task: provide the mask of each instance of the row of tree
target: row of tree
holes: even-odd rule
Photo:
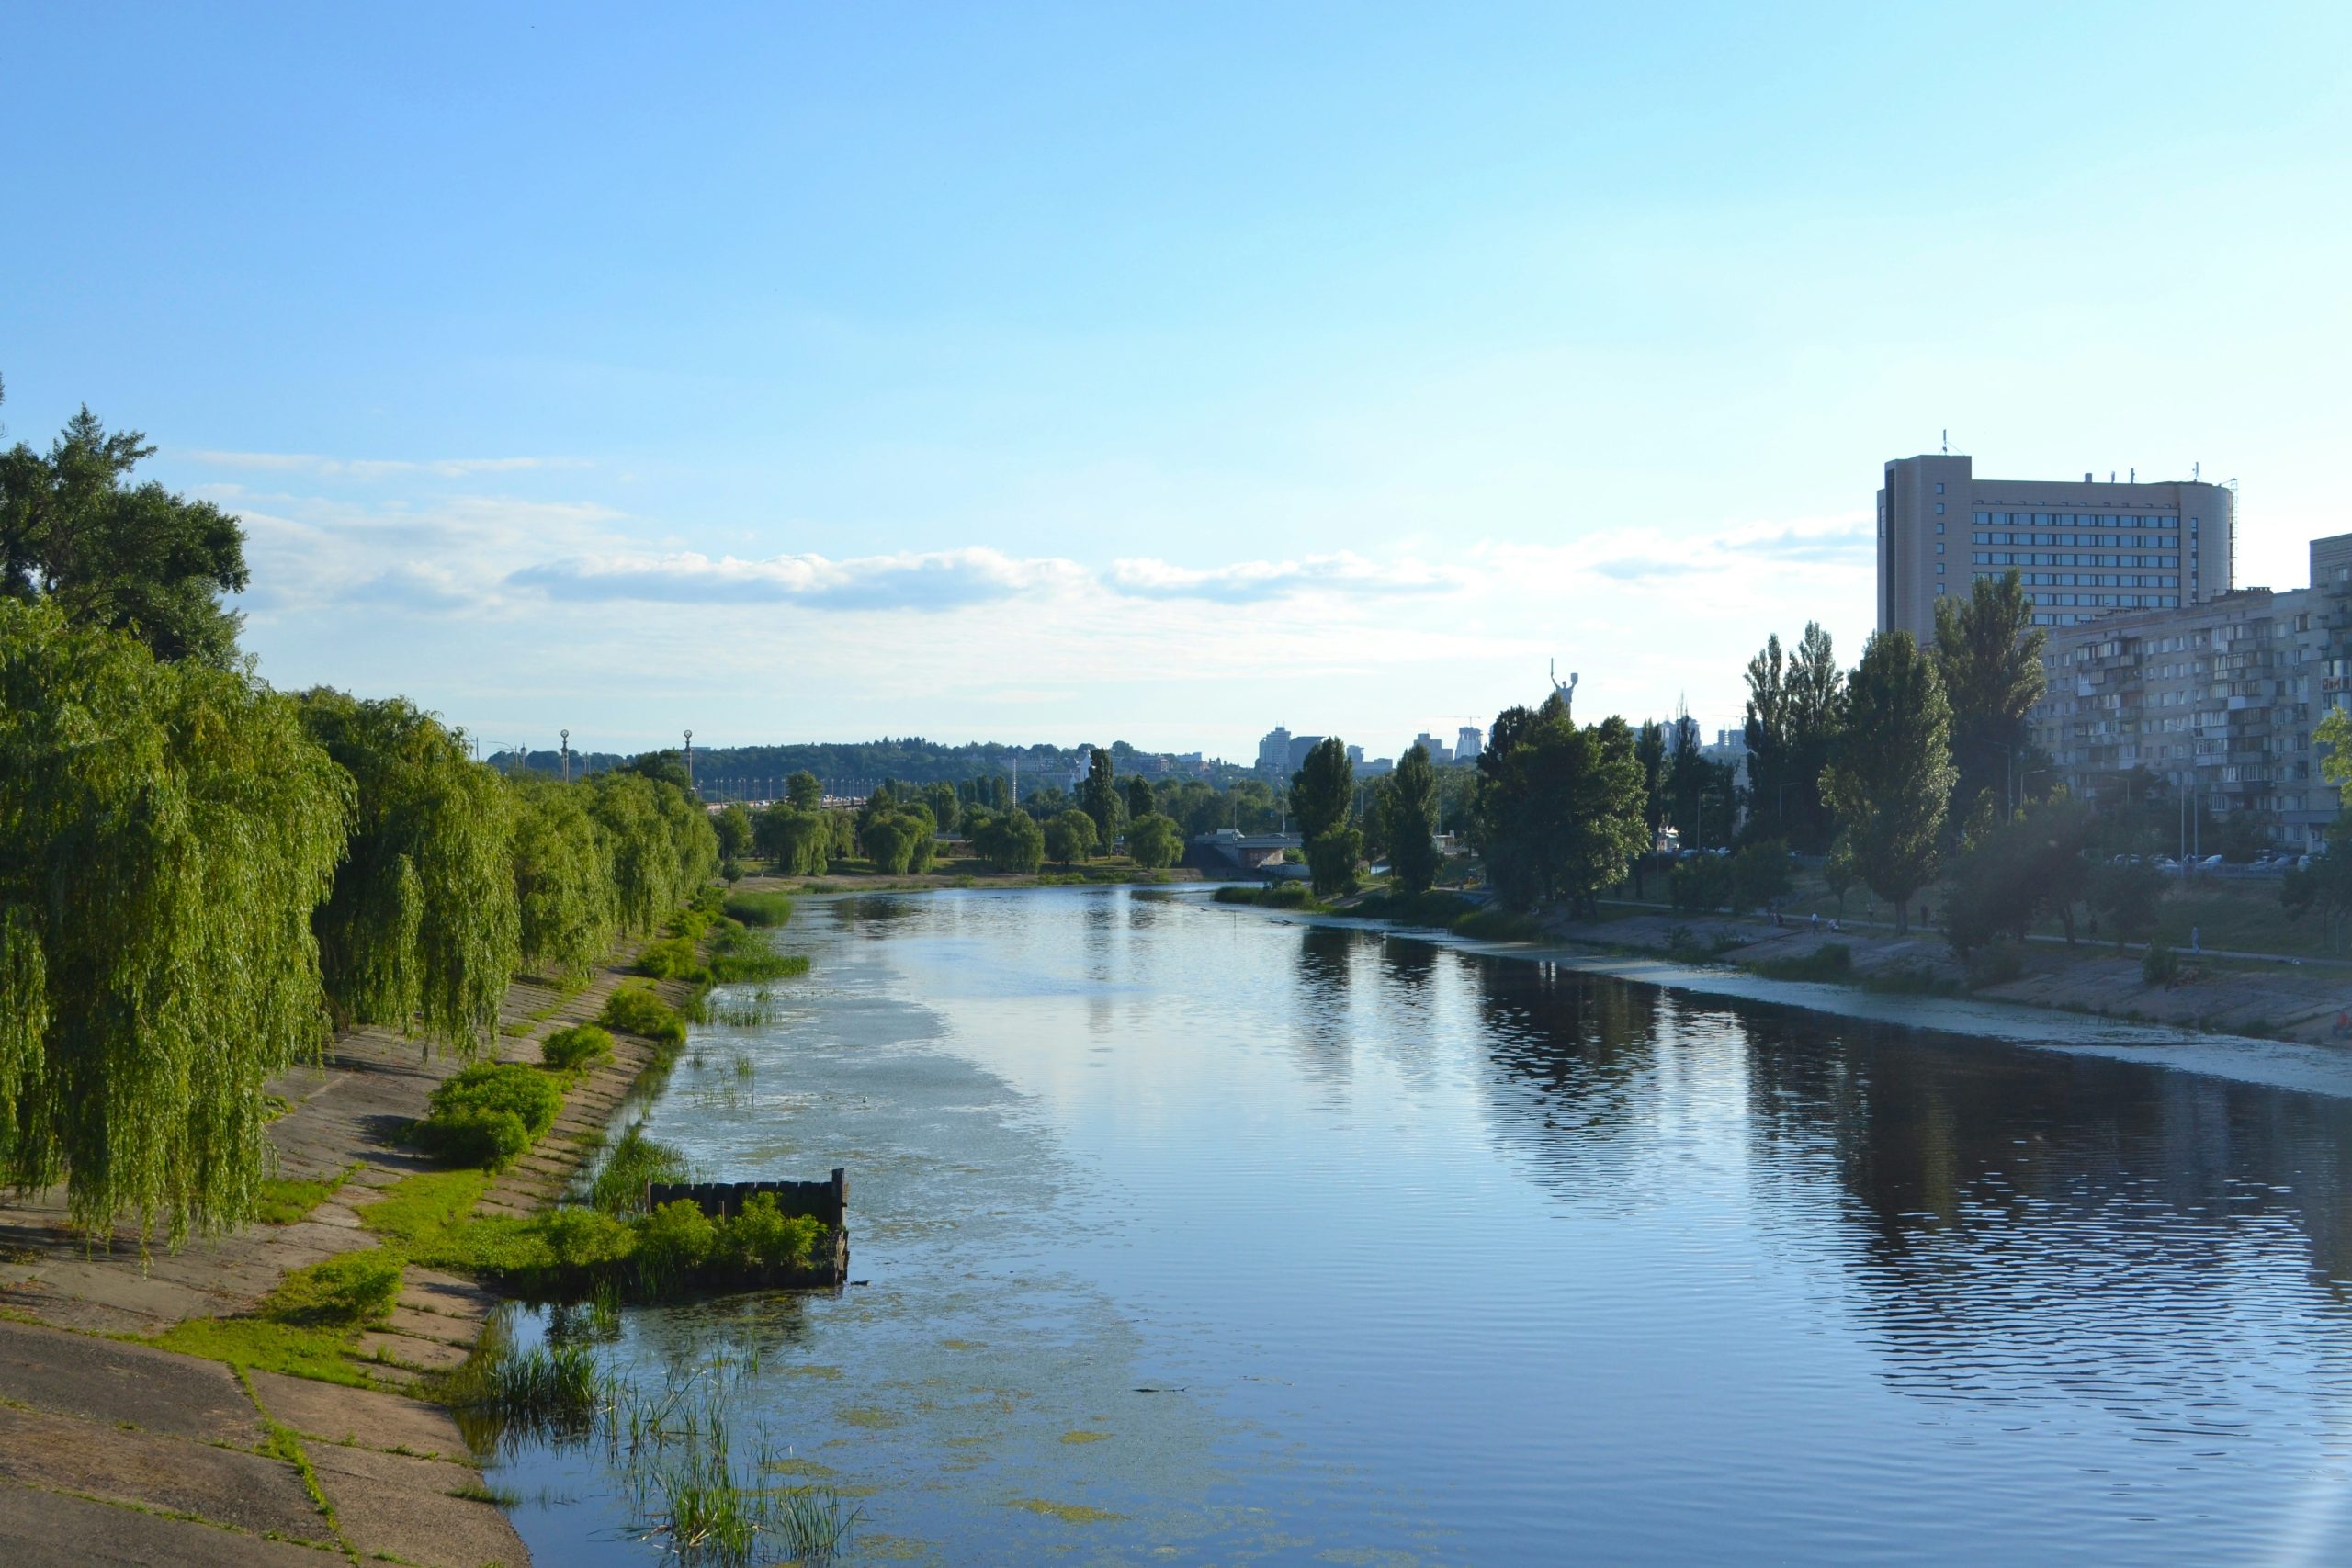
[[[646,931],[715,869],[716,834],[670,756],[571,785],[505,778],[470,759],[463,736],[404,701],[273,692],[235,658],[236,619],[218,595],[246,581],[240,528],[217,510],[125,479],[147,447],[137,434],[110,434],[85,412],[44,455],[20,445],[0,457],[0,1179],[35,1190],[63,1180],[75,1222],[101,1235],[120,1216],[173,1238],[243,1221],[265,1173],[263,1084],[321,1046],[333,1026],[379,1022],[465,1050],[493,1038],[500,999],[517,969],[581,973],[623,931]]]

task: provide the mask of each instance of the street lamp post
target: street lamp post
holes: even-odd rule
[[[562,782],[568,784],[570,776],[569,728],[564,728],[560,731],[561,741],[561,773]]]

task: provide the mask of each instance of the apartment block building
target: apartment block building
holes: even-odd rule
[[[2311,587],[2283,592],[2252,587],[2173,606],[2120,610],[2051,628],[2044,652],[2048,688],[2032,718],[2035,742],[2050,753],[2066,784],[2078,792],[2098,793],[2120,775],[2144,767],[2216,813],[2259,811],[2276,824],[2275,837],[2293,849],[2318,849],[2338,812],[2338,792],[2323,779],[2311,733],[2330,707],[2346,705],[2352,692],[2352,534],[2311,542]]]
[[[2037,604],[2036,621],[2056,628],[2121,612],[2184,608],[2231,592],[2233,585],[2233,493],[2225,487],[2197,482],[2099,483],[2087,472],[2080,483],[1976,478],[1968,455],[1925,455],[1887,462],[1877,499],[1878,628],[1908,631],[1923,644],[1933,637],[1936,599],[1966,593],[1971,580],[2018,569]]]

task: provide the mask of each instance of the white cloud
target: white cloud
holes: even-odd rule
[[[982,546],[950,550],[831,560],[815,554],[784,555],[754,560],[690,552],[621,552],[585,554],[526,567],[505,577],[507,587],[539,591],[551,598],[578,601],[625,600],[724,604],[790,604],[828,610],[943,610],[1078,587],[1087,580],[1083,569],[1069,561],[1049,558],[1022,559]]]
[[[1206,570],[1182,568],[1156,558],[1124,558],[1114,563],[1103,581],[1115,592],[1147,599],[1194,598],[1238,605],[1316,592],[1357,596],[1444,593],[1467,586],[1468,573],[1408,558],[1382,564],[1348,552],[1283,561],[1245,561]]]

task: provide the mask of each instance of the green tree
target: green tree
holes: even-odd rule
[[[85,406],[43,456],[21,442],[0,457],[0,596],[53,604],[72,626],[119,630],[136,637],[163,660],[194,659],[224,668],[233,660],[242,617],[221,606],[220,597],[248,585],[241,524],[209,502],[185,500],[155,483],[130,484],[130,471],[154,450],[139,432],[107,432]]]
[[[1825,885],[1837,900],[1840,916],[1844,915],[1846,896],[1860,879],[1860,872],[1855,857],[1850,833],[1840,832],[1833,840],[1825,860],[1823,874]]]
[[[1128,776],[1125,784],[1126,812],[1130,822],[1156,813],[1158,809],[1155,790],[1149,780],[1140,774]]]
[[[1896,906],[1897,931],[1908,931],[1909,897],[1934,879],[1938,863],[1938,840],[1949,807],[1954,773],[1950,756],[1950,713],[1936,668],[1905,631],[1875,633],[1847,684],[1842,734],[1821,780],[1825,795],[1846,822],[1855,866],[1864,883]]]
[[[1667,817],[1666,768],[1668,746],[1664,727],[1654,721],[1645,721],[1638,731],[1635,746],[1635,759],[1643,770],[1644,804],[1643,816],[1650,844],[1654,844]]]
[[[1353,773],[1343,742],[1337,737],[1328,737],[1310,749],[1301,767],[1290,780],[1290,812],[1302,836],[1308,841],[1345,823],[1353,796]]]
[[[1837,663],[1831,636],[1816,623],[1809,622],[1782,674],[1786,760],[1781,773],[1789,784],[1784,806],[1776,796],[1775,814],[1784,822],[1792,846],[1803,852],[1821,852],[1834,838],[1835,820],[1819,785],[1822,773],[1829,761],[1843,723],[1845,674]]]
[[[2034,919],[2046,913],[2059,919],[2070,943],[2074,939],[2075,906],[2089,896],[2090,865],[2085,855],[2092,826],[2092,814],[2084,804],[2061,796],[1991,830],[1954,865],[1946,909],[1947,934],[1955,951],[1964,954],[2000,937],[2022,943]]]
[[[505,781],[517,798],[513,855],[520,963],[534,973],[562,978],[583,976],[610,948],[617,931],[618,914],[610,848],[589,809],[589,789],[583,784],[564,784],[526,775]]]
[[[955,833],[961,816],[961,802],[955,785],[944,781],[929,784],[924,791],[924,801],[932,814],[939,833]]]
[[[753,846],[753,824],[748,808],[739,802],[729,804],[712,817],[718,851],[721,859],[739,859],[752,852]]]
[[[1023,810],[1006,809],[976,832],[973,846],[986,863],[996,872],[1026,874],[1036,873],[1043,862],[1046,849],[1045,833],[1034,818]]]
[[[1422,893],[1434,884],[1440,860],[1433,839],[1437,784],[1435,772],[1425,747],[1417,742],[1401,757],[1385,795],[1385,831],[1392,874],[1398,887],[1408,893]]]
[[[2047,633],[2032,624],[2032,603],[2014,568],[1998,579],[1975,578],[1966,600],[1945,596],[1935,601],[1936,630],[1934,661],[1950,705],[1952,762],[1956,771],[1951,813],[1963,819],[1980,795],[1989,795],[2007,816],[2011,806],[2010,778],[2023,758],[2030,739],[2029,714],[2046,686],[2041,655]]]
[[[2165,886],[2163,874],[2151,864],[2126,862],[2104,863],[2092,870],[2088,892],[2089,906],[2105,920],[2120,949],[2130,942],[2145,940],[2155,929]]]
[[[402,699],[365,701],[322,687],[301,697],[302,720],[312,738],[352,776],[356,787],[346,859],[336,871],[332,896],[315,918],[326,997],[339,1022],[382,1022],[470,1051],[492,1038],[500,1003],[521,957],[514,865],[515,797],[493,771],[470,759],[464,737]]]
[[[821,806],[823,791],[821,783],[814,773],[806,770],[794,772],[786,781],[786,798],[793,807],[804,811],[814,811]]]
[[[1719,840],[1727,842],[1731,835],[1730,823],[1707,808],[1713,778],[1708,760],[1702,754],[1700,727],[1686,712],[1679,713],[1668,728],[1669,749],[1665,783],[1669,817],[1684,849],[1706,848],[1713,841],[1706,832],[1710,826],[1720,828]]]
[[[1089,772],[1080,787],[1078,805],[1093,822],[1096,842],[1106,847],[1115,840],[1120,826],[1120,801],[1110,750],[1095,747],[1090,750]]]
[[[1730,904],[1735,912],[1764,907],[1787,895],[1792,886],[1790,853],[1784,841],[1775,838],[1753,840],[1730,858]]]
[[[1632,860],[1645,846],[1643,769],[1634,753],[1635,733],[1619,717],[1579,729],[1555,694],[1538,709],[1513,708],[1498,715],[1487,748],[1478,760],[1477,839],[1486,854],[1489,881],[1505,903],[1521,908],[1564,897],[1589,909],[1600,892],[1623,879]]]
[[[1073,807],[1060,812],[1045,824],[1043,829],[1046,853],[1068,870],[1077,859],[1090,858],[1096,845],[1096,831],[1093,817],[1083,809]]]
[[[1171,818],[1153,811],[1134,818],[1127,829],[1128,853],[1137,865],[1148,869],[1159,869],[1174,865],[1182,856],[1185,845],[1182,831]]]
[[[1765,648],[1750,660],[1744,675],[1749,691],[1745,706],[1744,735],[1749,767],[1748,801],[1751,819],[1761,830],[1785,837],[1789,827],[1784,818],[1792,765],[1790,704],[1781,644],[1776,633],[1770,636]]]
[[[296,704],[241,674],[193,661],[162,663],[131,637],[68,624],[59,607],[0,602],[0,1177],[22,1191],[65,1182],[69,1215],[96,1242],[122,1216],[173,1240],[243,1223],[267,1173],[263,1085],[322,1045],[326,1029],[312,913],[326,897],[345,847],[353,782],[306,733]]]

